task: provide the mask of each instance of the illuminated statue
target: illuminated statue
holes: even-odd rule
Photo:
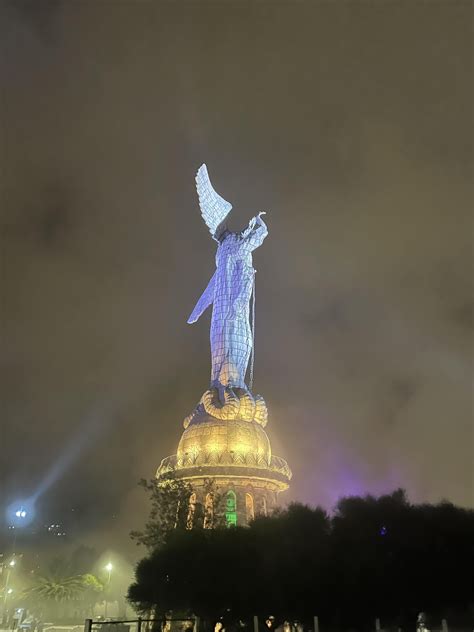
[[[255,298],[255,271],[252,264],[252,252],[261,245],[268,232],[261,213],[251,219],[246,229],[239,233],[230,233],[225,222],[233,206],[216,193],[210,182],[206,166],[202,164],[196,175],[197,192],[202,215],[217,246],[215,272],[187,321],[195,323],[207,309],[212,306],[210,337],[212,366],[210,384],[192,411],[183,421],[184,429],[175,454],[162,460],[156,474],[158,485],[166,485],[169,480],[181,480],[191,485],[186,526],[192,528],[199,524],[204,528],[212,528],[220,510],[214,506],[214,492],[209,489],[210,482],[222,497],[227,525],[248,524],[259,514],[266,514],[276,506],[278,493],[287,489],[292,475],[286,460],[274,455],[265,429],[268,419],[267,407],[262,395],[252,393]],[[196,511],[199,505],[205,511]]]
[[[267,228],[262,218],[263,212],[252,218],[247,228],[239,233],[231,233],[226,226],[226,219],[232,208],[231,204],[218,195],[211,185],[206,166],[202,165],[197,172],[196,183],[201,212],[212,236],[218,243],[216,258],[216,270],[189,318],[188,323],[195,323],[206,309],[212,304],[212,314],[210,334],[212,369],[211,367],[211,389],[218,392],[222,403],[231,403],[236,401],[234,389],[243,389],[249,394],[245,379],[250,358],[253,349],[253,333],[250,323],[250,304],[254,287],[255,270],[252,265],[252,251],[261,245],[268,233]],[[208,399],[216,395],[211,392]],[[213,403],[209,399],[209,407]]]

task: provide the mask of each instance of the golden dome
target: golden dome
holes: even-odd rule
[[[243,458],[249,457],[257,461],[270,463],[272,458],[270,442],[262,426],[254,421],[248,421],[240,419],[220,420],[203,414],[200,419],[192,422],[184,431],[178,446],[177,454],[178,460],[201,457],[200,459],[217,458],[221,456],[233,456]]]
[[[166,480],[170,478],[180,478],[184,480],[207,479],[252,480],[254,484],[263,485],[276,492],[287,489],[292,473],[285,460],[272,454],[269,440],[261,424],[254,420],[250,421],[243,419],[217,419],[201,409],[190,420],[181,437],[176,454],[163,459],[156,473],[158,480]]]

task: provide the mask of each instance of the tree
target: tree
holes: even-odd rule
[[[44,576],[36,576],[31,586],[23,591],[22,597],[29,606],[35,610],[42,611],[44,615],[54,618],[72,616],[75,610],[77,614],[88,614],[95,603],[100,600],[100,595],[104,589],[103,584],[92,574],[69,576],[62,576],[54,573]]]
[[[320,509],[313,510],[301,505],[292,505],[288,510],[279,512],[271,517],[259,517],[248,527],[241,527],[175,531],[169,535],[165,544],[139,563],[136,572],[136,582],[129,588],[128,599],[138,611],[145,612],[154,607],[161,613],[170,608],[193,612],[203,617],[231,611],[240,617],[253,615],[258,612],[295,612],[305,603],[310,603],[319,584],[308,580],[314,568],[308,566],[308,553],[312,554],[312,561],[322,569],[329,529],[328,516]]]
[[[142,531],[132,531],[130,536],[139,545],[143,545],[151,551],[165,544],[169,535],[173,532],[207,527],[212,528],[223,525],[225,521],[222,496],[218,491],[214,482],[210,480],[205,481],[203,490],[204,496],[211,495],[213,499],[212,507],[206,506],[196,502],[190,505],[190,499],[195,491],[191,485],[178,479],[171,478],[165,481],[149,480],[142,479],[139,484],[150,495],[150,512],[149,517]]]
[[[25,597],[36,597],[41,600],[58,603],[75,600],[79,598],[84,589],[83,577],[79,576],[62,578],[56,577],[37,577],[36,582],[30,588],[25,591]]]
[[[332,574],[334,585],[338,586],[341,622],[370,621],[375,614],[401,627],[414,624],[417,612],[430,612],[440,620],[453,609],[458,612],[465,610],[472,599],[471,569],[474,563],[474,512],[446,503],[435,505],[414,505],[409,502],[403,489],[375,499],[371,496],[344,498],[338,503],[332,522],[331,538]]]
[[[170,535],[165,545],[155,550],[138,564],[136,572],[136,583],[129,588],[128,599],[139,612],[146,612],[152,609],[159,615],[170,609],[186,613],[192,612],[200,616],[211,616],[215,613],[221,613],[229,608],[242,610],[254,607],[256,594],[253,589],[252,564],[253,551],[252,542],[248,537],[249,531],[243,528],[228,528],[175,531]]]
[[[150,494],[150,514],[143,531],[132,531],[130,535],[132,539],[136,541],[137,545],[142,545],[151,550],[164,544],[169,533],[175,529],[185,529],[188,510],[189,498],[192,492],[191,486],[177,479],[172,479],[159,483],[155,478],[148,481],[142,478],[138,484]]]
[[[295,504],[270,516],[256,518],[248,528],[178,529],[170,531],[164,543],[151,551],[137,566],[135,583],[129,588],[128,599],[140,612],[154,608],[158,613],[173,609],[213,618],[229,611],[236,619],[258,614],[303,619],[318,613],[323,626],[364,629],[380,616],[386,625],[406,628],[414,625],[417,612],[424,610],[439,619],[458,613],[460,624],[464,624],[462,617],[472,602],[472,569],[474,565],[474,511],[459,508],[449,503],[434,505],[412,505],[401,489],[393,493],[376,498],[371,496],[342,498],[331,519],[322,509]]]
[[[99,580],[94,574],[87,573],[82,576],[83,585],[84,589],[82,593],[80,601],[81,601],[83,609],[87,614],[88,616],[92,616],[94,606],[99,602],[103,600],[103,595],[106,587],[104,583]]]

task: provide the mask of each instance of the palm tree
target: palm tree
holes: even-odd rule
[[[77,575],[66,577],[55,574],[45,576],[38,576],[30,587],[23,592],[24,600],[34,608],[44,609],[48,615],[53,618],[65,616],[68,611],[70,614],[73,606],[82,611],[91,608],[97,600],[99,593],[103,590],[103,586],[95,576],[89,574],[85,575]]]
[[[58,603],[77,600],[85,589],[84,581],[82,576],[62,577],[49,576],[47,577],[37,577],[35,584],[25,591],[24,596],[33,600],[38,599],[42,601],[48,601]]]

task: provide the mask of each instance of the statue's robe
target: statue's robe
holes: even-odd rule
[[[252,251],[261,245],[268,233],[265,223],[259,216],[254,223],[241,233],[226,232],[219,244],[216,255],[216,270],[207,287],[198,301],[187,323],[194,323],[212,303],[213,307],[210,334],[212,368],[211,369],[211,386],[236,387],[246,389],[245,378],[253,344],[250,323],[250,302],[253,288],[255,271],[252,264]]]

